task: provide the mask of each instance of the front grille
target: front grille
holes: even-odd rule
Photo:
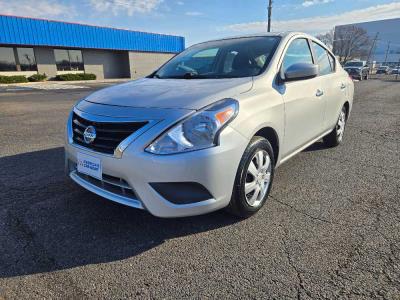
[[[101,153],[112,154],[117,147],[123,140],[147,124],[149,122],[97,122],[88,120],[81,117],[74,113],[73,114],[72,122],[73,138],[74,143]],[[96,138],[92,143],[88,144],[84,141],[83,133],[88,126],[93,126],[96,130]]]

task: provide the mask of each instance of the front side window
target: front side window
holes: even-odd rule
[[[57,70],[60,71],[82,71],[84,70],[84,66],[83,62],[82,53],[80,50],[56,49],[54,49],[54,53],[56,62]]]
[[[316,64],[318,64],[319,68],[319,75],[325,75],[329,74],[333,72],[330,61],[329,60],[327,50],[318,44],[313,42],[313,45],[316,58]]]
[[[292,41],[288,48],[284,57],[282,69],[283,68],[284,73],[291,65],[298,63],[308,63],[313,64],[313,60],[309,45],[307,40],[303,38],[299,38]]]
[[[33,48],[17,48],[17,53],[21,71],[37,71],[37,66],[34,54]]]
[[[187,49],[172,59],[157,71],[153,77],[160,78],[196,79],[205,78],[234,78],[256,76],[262,73],[267,67],[280,41],[280,37],[272,36],[267,37],[256,37],[232,39],[223,40],[204,43],[193,46]]]
[[[334,57],[330,54],[328,52],[328,57],[330,62],[332,71],[335,71],[336,69],[335,61]]]
[[[0,71],[16,71],[17,69],[13,48],[5,47],[0,47]]]

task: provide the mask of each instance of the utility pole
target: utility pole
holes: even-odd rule
[[[374,38],[370,49],[369,52],[367,59],[367,63],[368,65],[369,61],[371,55],[376,43],[378,40],[379,32],[377,32]]]
[[[387,58],[389,51],[390,47],[390,43],[392,42],[388,41],[388,43],[385,56],[384,64],[385,66],[387,62]]]
[[[271,22],[272,6],[272,2],[274,1],[270,0],[269,0],[268,11],[268,24],[267,31],[270,32],[271,32]]]

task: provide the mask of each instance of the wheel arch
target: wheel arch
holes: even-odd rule
[[[349,101],[346,100],[343,106],[346,108],[346,120],[348,119],[350,112],[350,105]]]
[[[271,127],[267,126],[258,130],[254,135],[255,136],[260,136],[268,140],[270,143],[272,147],[274,154],[274,160],[276,165],[278,162],[280,146],[279,139],[277,132]]]

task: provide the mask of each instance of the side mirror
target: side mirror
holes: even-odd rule
[[[287,69],[284,73],[283,81],[287,81],[302,80],[306,79],[310,79],[315,77],[318,76],[319,70],[317,65],[309,63],[295,63],[287,68]]]

